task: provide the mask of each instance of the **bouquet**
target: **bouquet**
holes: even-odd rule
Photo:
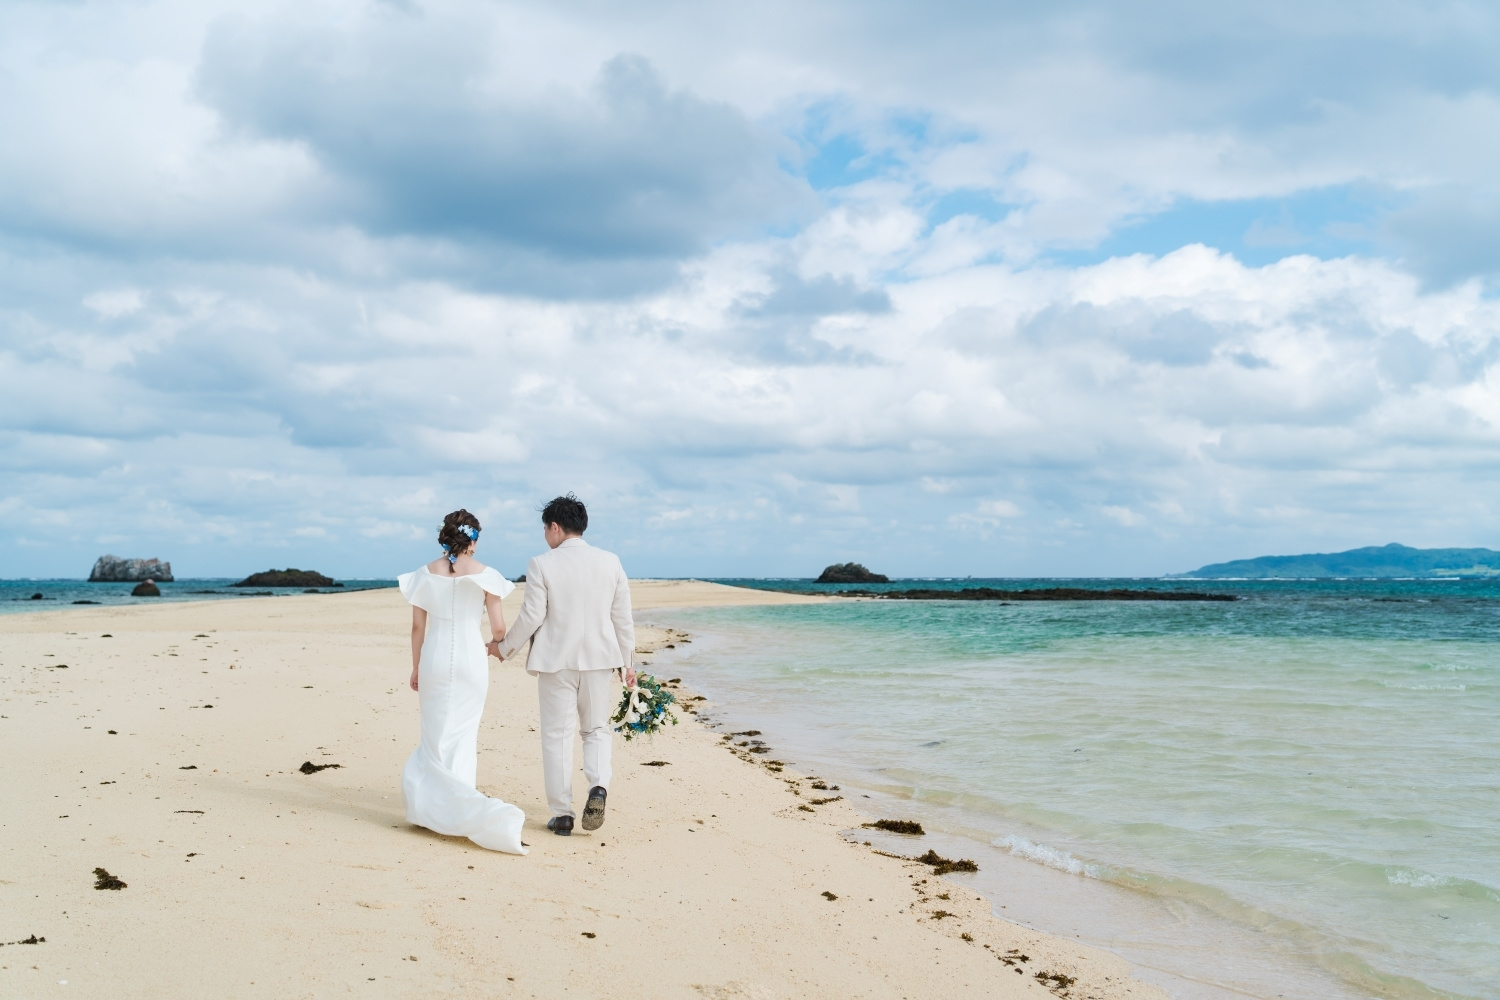
[[[649,674],[639,673],[636,679],[636,685],[625,690],[616,712],[611,720],[627,742],[637,735],[654,735],[668,723],[675,726],[679,721],[669,708],[676,700],[673,694],[666,689],[659,680]]]

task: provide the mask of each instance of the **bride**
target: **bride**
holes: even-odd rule
[[[517,807],[477,791],[477,735],[488,686],[487,656],[480,630],[480,618],[487,613],[493,637],[503,638],[506,630],[500,602],[515,587],[495,570],[478,562],[473,555],[480,531],[479,520],[463,509],[447,515],[437,537],[446,555],[398,579],[401,593],[413,607],[411,640],[413,668],[409,686],[420,694],[421,742],[405,764],[403,785],[408,821],[444,835],[465,836],[486,849],[524,855],[528,853],[520,838],[525,814]]]

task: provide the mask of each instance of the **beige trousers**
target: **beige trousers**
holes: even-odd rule
[[[618,700],[620,690],[612,670],[562,670],[537,674],[545,790],[552,816],[573,815],[572,800],[573,745],[575,730],[581,735],[584,761],[583,768],[588,789],[597,785],[608,788],[611,777],[612,730],[609,721]]]

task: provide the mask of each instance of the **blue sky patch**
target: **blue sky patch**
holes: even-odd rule
[[[1018,206],[1008,204],[998,199],[991,192],[975,189],[963,189],[944,193],[933,202],[928,212],[929,225],[934,228],[956,217],[965,215],[973,216],[988,222],[998,222]]]
[[[824,191],[851,186],[885,174],[902,173],[910,167],[902,157],[903,150],[919,148],[933,143],[931,119],[928,115],[893,113],[873,129],[884,136],[861,135],[860,127],[843,122],[843,109],[827,104],[819,104],[808,110],[801,136],[794,136],[802,145],[807,154],[799,169],[790,172],[802,174],[815,190]]]
[[[1050,261],[1071,266],[1089,265],[1114,257],[1143,253],[1160,256],[1197,242],[1231,254],[1248,265],[1259,266],[1302,253],[1325,259],[1375,252],[1381,218],[1401,204],[1398,195],[1361,186],[1347,185],[1308,190],[1287,197],[1213,201],[1183,199],[1164,211],[1118,226],[1111,235],[1089,250],[1058,250],[1045,255]]]

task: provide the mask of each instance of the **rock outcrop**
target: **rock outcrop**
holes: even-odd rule
[[[153,580],[148,579],[138,584],[131,592],[131,596],[140,597],[161,597],[161,591]]]
[[[127,559],[111,555],[104,555],[97,560],[89,578],[89,582],[139,582],[147,580],[162,582],[174,582],[170,564],[155,558],[149,559]]]
[[[298,588],[321,587],[342,587],[343,584],[315,571],[306,571],[293,568],[282,570],[273,569],[253,574],[241,581],[232,585],[236,587],[293,587]]]
[[[872,572],[861,564],[852,563],[829,565],[814,582],[843,584],[856,583],[887,583],[890,579],[884,575]]]

